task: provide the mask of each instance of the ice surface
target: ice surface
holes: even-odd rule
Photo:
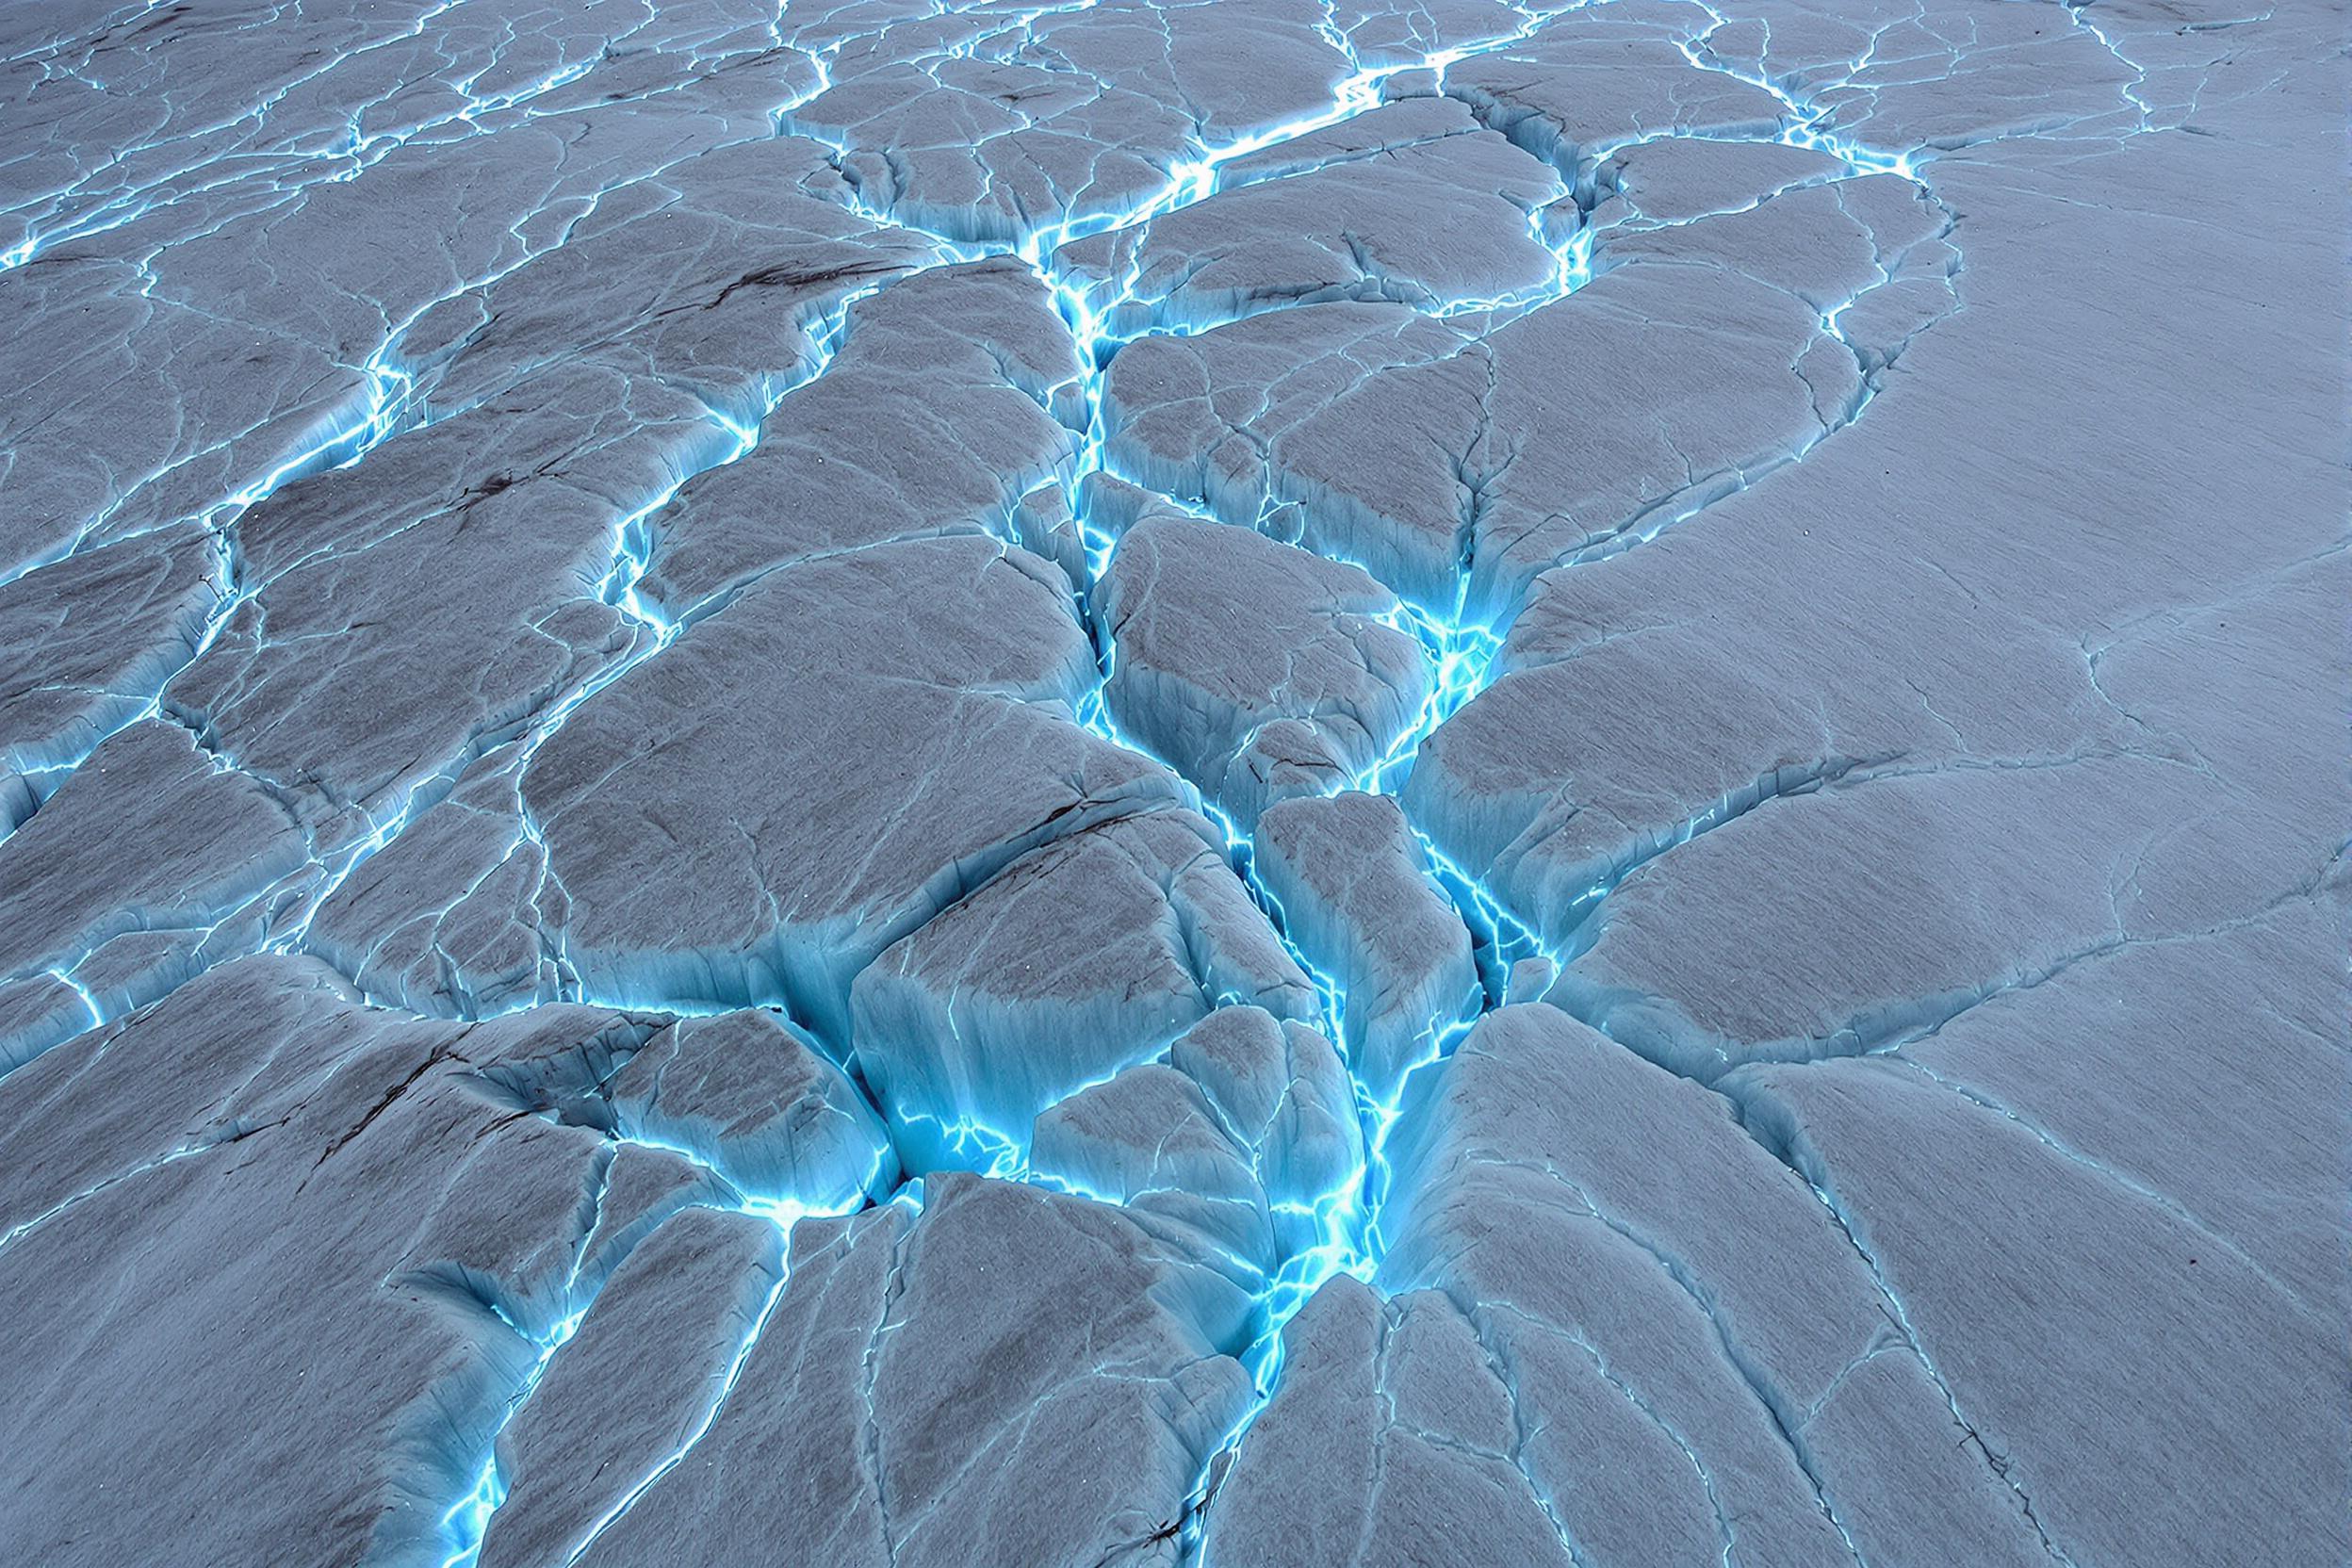
[[[2156,0],[875,1],[50,1],[0,12],[0,1306],[13,1336],[0,1381],[0,1563],[290,1568],[1650,1568],[2346,1563],[2346,1076],[2342,16],[2312,3],[2201,13]]]

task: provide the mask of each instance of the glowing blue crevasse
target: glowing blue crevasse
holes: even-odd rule
[[[567,1559],[575,1561],[698,1445],[723,1411],[790,1280],[792,1230],[802,1218],[851,1215],[877,1200],[897,1201],[878,1192],[884,1157],[877,1152],[863,1180],[848,1180],[808,1193],[750,1192],[732,1182],[700,1151],[635,1134],[614,1133],[601,1157],[596,1196],[564,1288],[568,1309],[545,1331],[532,1335],[500,1312],[499,1317],[535,1348],[534,1359],[502,1404],[470,1488],[448,1511],[440,1523],[448,1552],[441,1568],[473,1568],[493,1519],[509,1493],[496,1448],[499,1438],[534,1394],[550,1366],[593,1309],[601,1282],[585,1278],[585,1266],[602,1217],[603,1192],[614,1157],[624,1145],[659,1150],[694,1166],[717,1198],[705,1202],[766,1221],[778,1232],[778,1276],[723,1368],[714,1390],[678,1446],[657,1459],[583,1533]],[[904,1200],[920,1205],[920,1192],[904,1193]]]
[[[1103,694],[1117,654],[1094,610],[1117,539],[1088,511],[1086,480],[1109,472],[1102,388],[1108,364],[1121,346],[1160,327],[1120,336],[1110,325],[1121,306],[1136,303],[1135,261],[1112,286],[1071,280],[1055,253],[1071,240],[1135,227],[1213,197],[1225,165],[1376,108],[1387,79],[1409,69],[1443,70],[1459,59],[1509,46],[1531,35],[1550,11],[1521,14],[1521,25],[1482,44],[1434,51],[1421,59],[1364,68],[1336,36],[1355,71],[1339,85],[1327,110],[1197,152],[1174,164],[1164,186],[1125,211],[1038,226],[1015,247],[979,246],[903,222],[856,198],[872,220],[926,233],[946,263],[1010,253],[1027,264],[1050,288],[1075,340],[1084,423],[1064,494],[1084,543],[1086,573],[1078,589],[1079,608],[1099,650],[1099,679],[1078,709],[1081,723],[1111,743],[1141,751],[1119,730]],[[1325,1280],[1341,1271],[1369,1279],[1380,1253],[1377,1214],[1393,1183],[1385,1152],[1418,1072],[1417,1068],[1389,1102],[1378,1099],[1359,1074],[1355,1080],[1368,1154],[1363,1168],[1299,1209],[1316,1240],[1282,1262],[1260,1293],[1260,1327],[1248,1355],[1262,1409],[1279,1376],[1282,1327]],[[1395,620],[1429,651],[1434,674],[1431,694],[1413,724],[1356,785],[1378,792],[1400,786],[1419,743],[1482,687],[1498,643],[1489,629],[1407,604]],[[1255,872],[1252,841],[1212,806],[1203,807],[1225,833],[1233,864],[1317,990],[1325,1032],[1335,1043],[1345,1039],[1343,988],[1288,939],[1278,902]],[[938,1130],[939,1141],[990,1175],[1027,1178],[1025,1136],[968,1116]],[[1550,286],[1507,301],[1462,302],[1437,308],[1447,315],[1530,308],[1560,299],[1591,276],[1591,237],[1580,228],[1555,249],[1560,260]],[[1532,951],[1532,938],[1470,878],[1430,851],[1484,946]],[[1199,1545],[1198,1513],[1217,1458],[1213,1457],[1195,1489],[1184,1535],[1191,1550]],[[1471,1020],[1433,1034],[1422,1067],[1440,1061]],[[1247,1415],[1217,1452],[1229,1453],[1249,1423]],[[1162,498],[1184,511],[1199,510],[1173,498]],[[1541,236],[1542,214],[1528,220]]]
[[[644,18],[586,54],[500,90],[483,90],[482,82],[503,65],[503,49],[516,37],[511,26],[479,64],[436,83],[454,103],[428,94],[403,100],[434,106],[417,118],[371,128],[367,122],[400,95],[379,93],[355,72],[354,89],[369,95],[353,104],[339,122],[328,120],[274,138],[272,117],[297,91],[309,91],[354,62],[425,34],[437,20],[467,0],[438,0],[396,31],[324,57],[233,111],[123,147],[65,185],[0,208],[0,216],[20,220],[24,235],[0,253],[0,273],[17,269],[61,244],[113,231],[188,203],[217,198],[233,203],[237,220],[283,210],[318,185],[354,181],[405,145],[482,135],[545,112],[579,112],[594,102],[584,99],[554,111],[539,108],[539,101],[580,81],[656,20],[659,8],[646,6]],[[159,162],[160,155],[186,147],[187,157]]]
[[[1076,342],[1085,425],[1065,494],[1084,541],[1086,574],[1078,596],[1099,650],[1102,679],[1079,709],[1080,721],[1109,741],[1133,747],[1113,720],[1102,694],[1117,654],[1092,612],[1116,536],[1088,514],[1086,480],[1109,471],[1102,384],[1110,361],[1124,344],[1169,327],[1120,335],[1109,324],[1136,303],[1140,246],[1131,247],[1122,275],[1109,283],[1072,281],[1055,253],[1072,239],[1136,228],[1217,195],[1223,166],[1378,107],[1387,78],[1408,69],[1445,73],[1455,61],[1523,41],[1558,11],[1522,12],[1520,26],[1483,44],[1433,51],[1416,61],[1365,68],[1331,17],[1325,34],[1354,67],[1325,110],[1181,158],[1160,188],[1125,211],[1041,225],[1010,249],[977,246],[933,232],[940,254],[953,260],[1013,253],[1050,286]],[[1426,1055],[1389,1101],[1375,1097],[1359,1074],[1356,1083],[1368,1150],[1363,1172],[1311,1205],[1317,1243],[1285,1261],[1261,1294],[1261,1330],[1250,1355],[1264,1405],[1279,1376],[1282,1326],[1322,1282],[1339,1271],[1370,1278],[1384,1249],[1379,1216],[1394,1183],[1387,1149],[1423,1070],[1441,1060],[1473,1021],[1461,1020],[1432,1032]],[[1464,622],[1459,604],[1450,617],[1412,603],[1401,606],[1390,622],[1423,645],[1432,670],[1431,691],[1420,712],[1354,786],[1383,793],[1400,788],[1422,741],[1483,688],[1499,645],[1490,629]],[[1492,960],[1534,955],[1541,944],[1480,883],[1424,841],[1432,870]],[[1557,302],[1592,276],[1593,232],[1580,223],[1553,248],[1560,260],[1549,286],[1501,299],[1454,302],[1433,308],[1442,317],[1509,313]],[[1778,140],[1831,152],[1855,172],[1910,172],[1907,159],[1871,154],[1824,130],[1821,118],[1779,88],[1757,79],[1788,109]],[[994,1175],[1022,1174],[1025,1140],[1017,1135],[968,1119],[946,1130],[946,1140]],[[1254,845],[1212,808],[1227,838],[1235,870],[1282,931],[1281,908],[1254,870]],[[1317,990],[1328,1034],[1343,1040],[1344,994],[1284,937]],[[1184,1533],[1190,1550],[1199,1548],[1199,1508],[1216,1464],[1238,1444],[1253,1409],[1204,1469]],[[1704,37],[1685,48],[1695,68],[1730,72],[1702,56]],[[1544,215],[1530,214],[1531,230],[1544,238]],[[865,208],[877,222],[892,221],[888,212]]]
[[[1324,110],[1179,159],[1161,188],[1125,212],[1038,227],[1013,248],[971,247],[934,234],[943,264],[984,254],[1016,254],[1051,286],[1077,344],[1085,424],[1069,483],[1070,505],[1086,543],[1087,580],[1079,590],[1107,678],[1115,654],[1090,608],[1117,540],[1085,511],[1085,480],[1109,471],[1102,409],[1102,376],[1120,346],[1159,328],[1120,337],[1107,325],[1119,306],[1137,304],[1135,267],[1110,286],[1071,281],[1054,253],[1071,239],[1138,226],[1217,195],[1226,165],[1378,107],[1389,78],[1410,69],[1443,74],[1453,63],[1527,41],[1564,8],[1518,11],[1519,25],[1481,43],[1433,50],[1414,61],[1365,67],[1331,12],[1324,32],[1352,68]],[[1340,1271],[1369,1278],[1385,1249],[1379,1217],[1394,1179],[1385,1153],[1425,1070],[1444,1058],[1471,1020],[1433,1029],[1427,1056],[1391,1101],[1378,1102],[1359,1077],[1357,1086],[1369,1153],[1358,1177],[1311,1204],[1318,1243],[1286,1261],[1262,1293],[1261,1332],[1250,1355],[1264,1404],[1279,1375],[1281,1327],[1320,1282]],[[1498,645],[1489,629],[1409,603],[1391,621],[1421,643],[1434,671],[1430,695],[1409,727],[1353,785],[1379,793],[1400,789],[1423,740],[1484,688]],[[525,743],[526,760],[592,694],[673,642],[695,612],[667,618],[638,592],[654,550],[653,519],[692,475],[687,473],[615,525],[611,564],[592,593],[637,623],[640,634],[628,653],[559,698]],[[414,416],[415,375],[397,359],[397,330],[368,364],[363,406],[271,473],[205,514],[232,552],[235,515],[300,474],[357,460]],[[1728,19],[1709,8],[1715,25],[1684,44],[1693,68],[1739,77],[1772,94],[1788,111],[1775,140],[1830,153],[1853,171],[1919,178],[1911,156],[1873,152],[1833,130],[1826,116],[1760,74],[1746,74],[1709,55],[1707,42]],[[1434,874],[1487,951],[1514,956],[1539,950],[1535,939],[1476,878],[1425,843]],[[1447,318],[1507,315],[1559,301],[1592,275],[1595,236],[1583,224],[1564,238],[1547,240],[1560,261],[1548,284],[1506,298],[1441,302],[1429,313]],[[448,1518],[452,1564],[469,1563],[502,1493],[494,1454]],[[948,1138],[993,1174],[1021,1174],[1022,1139],[975,1123],[949,1128]],[[754,1325],[709,1413],[682,1448],[645,1477],[591,1533],[591,1540],[683,1456],[714,1418],[760,1331]],[[539,1337],[536,1362],[508,1403],[507,1418],[526,1401],[587,1310],[582,1302]],[[330,891],[415,814],[415,792],[329,874]],[[1236,871],[1282,929],[1280,908],[1254,872],[1254,845],[1220,816]],[[721,455],[693,472],[738,460],[756,444],[760,426],[713,412]],[[1327,1031],[1342,1039],[1343,991],[1293,949],[1318,989]],[[1124,745],[1097,685],[1080,711],[1088,727]],[[829,325],[813,366],[795,386],[822,374],[839,346],[852,297]],[[779,1198],[760,1212],[783,1227],[797,1214],[846,1212]],[[1184,1535],[1197,1551],[1205,1468]],[[512,108],[528,92],[482,100],[478,113]],[[999,30],[1022,29],[1063,8],[1040,8]],[[379,145],[353,127],[351,158]],[[810,57],[823,84],[835,44]],[[1248,1426],[1248,1416],[1219,1452],[1231,1453]],[[1541,239],[1547,234],[1540,212],[1528,220]],[[1822,330],[1836,334],[1839,311],[1829,312]],[[854,1207],[863,1196],[819,1199]],[[531,93],[563,85],[553,75]],[[780,7],[773,33],[783,42]]]

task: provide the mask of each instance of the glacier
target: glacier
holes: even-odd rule
[[[2131,0],[44,0],[0,17],[0,1304],[16,1333],[0,1365],[0,1562],[63,1568],[1698,1568],[2348,1562],[2346,923],[2344,13],[2309,0],[2242,12]]]

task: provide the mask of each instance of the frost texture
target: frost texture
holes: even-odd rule
[[[2313,6],[2194,18],[2149,0],[1322,3],[230,0],[207,7],[39,5],[0,13],[0,1561],[449,1568],[923,1568],[2315,1563],[2348,1560],[2344,1340],[2343,524],[2338,18]]]

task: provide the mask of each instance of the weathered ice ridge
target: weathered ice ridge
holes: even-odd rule
[[[1,1563],[244,1568],[1884,1568],[2347,1563],[2346,993],[2343,16],[2313,1],[2207,16],[2158,0],[784,0],[55,1],[0,8],[0,1301]]]

